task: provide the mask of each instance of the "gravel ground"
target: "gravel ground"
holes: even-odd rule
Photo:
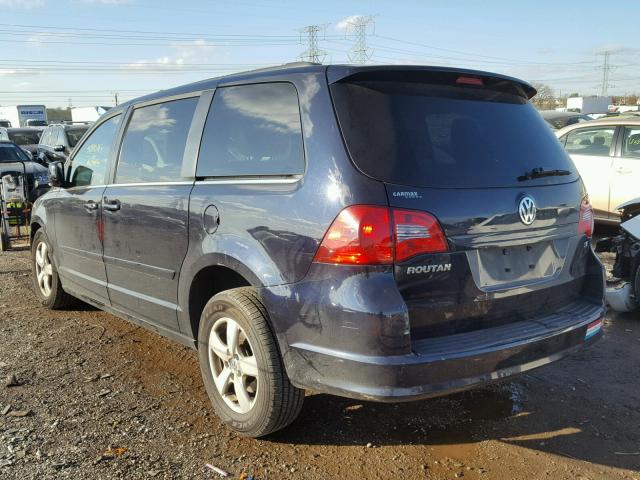
[[[194,352],[101,311],[86,307],[71,311],[51,312],[37,306],[30,285],[28,250],[0,254],[0,479],[220,478],[204,466],[207,462],[228,471],[233,479],[249,473],[260,479],[454,479],[640,479],[640,315],[610,315],[606,323],[606,337],[596,345],[556,364],[519,377],[515,381],[439,399],[397,405],[375,404],[309,393],[301,416],[290,428],[261,441],[239,437],[220,424],[210,409]]]

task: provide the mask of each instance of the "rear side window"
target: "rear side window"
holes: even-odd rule
[[[638,127],[627,127],[624,129],[623,146],[623,151],[622,153],[624,157],[632,158],[636,158],[640,159],[640,126]]]
[[[524,97],[490,90],[404,81],[359,81],[337,83],[330,86],[340,126],[349,152],[356,166],[367,175],[385,182],[422,187],[469,188],[515,186],[523,184],[517,179],[533,168],[567,170],[571,174],[530,180],[530,184],[547,184],[564,183],[576,180],[578,176],[574,166],[541,116]]]
[[[126,130],[123,141],[119,160],[116,172],[115,183],[127,183],[173,181],[179,181],[181,177],[181,169],[187,138],[197,103],[199,98],[194,97],[161,103],[135,109]]]
[[[601,127],[599,128],[579,128],[568,133],[566,137],[565,150],[571,154],[601,156],[608,156],[616,127]]]
[[[293,85],[286,83],[272,83],[225,87],[217,89],[205,124],[197,168],[197,176],[202,177],[255,176],[270,175],[288,175],[304,173],[304,158],[302,132],[297,93]]]

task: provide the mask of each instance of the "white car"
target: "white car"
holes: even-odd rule
[[[637,197],[640,193],[640,117],[632,116],[621,116],[607,118],[571,125],[554,132],[575,164],[586,186],[597,221],[616,222],[620,220],[617,207],[627,201]]]

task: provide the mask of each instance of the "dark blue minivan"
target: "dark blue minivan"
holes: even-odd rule
[[[84,136],[66,162],[50,164],[51,190],[35,203],[32,222],[33,284],[39,300],[48,308],[64,308],[78,299],[198,349],[205,387],[219,416],[235,430],[249,436],[264,436],[293,422],[301,409],[306,389],[368,400],[390,402],[427,398],[499,380],[552,362],[600,338],[604,314],[602,266],[591,248],[592,212],[580,175],[530,101],[536,90],[520,80],[490,73],[437,67],[294,64],[199,82],[146,96],[109,110]]]

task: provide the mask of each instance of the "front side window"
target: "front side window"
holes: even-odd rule
[[[110,160],[122,115],[117,115],[107,120],[99,126],[92,133],[82,145],[74,157],[71,165],[70,180],[71,186],[80,186],[101,185],[106,182],[106,174],[108,162]]]
[[[185,98],[135,109],[128,126],[124,137],[116,174],[115,183],[133,183],[178,181],[182,178],[181,173],[182,162],[188,134],[199,97]]]
[[[623,148],[622,153],[623,157],[632,158],[640,158],[640,126],[638,127],[625,127],[624,131],[623,142]]]
[[[579,128],[568,133],[565,146],[566,151],[571,154],[599,156],[608,156],[616,127],[612,127],[586,128]]]
[[[216,92],[205,124],[197,168],[197,176],[206,177],[281,175],[304,174],[304,157],[302,133],[297,93],[293,85],[286,83],[273,83],[236,86],[219,88]]]

